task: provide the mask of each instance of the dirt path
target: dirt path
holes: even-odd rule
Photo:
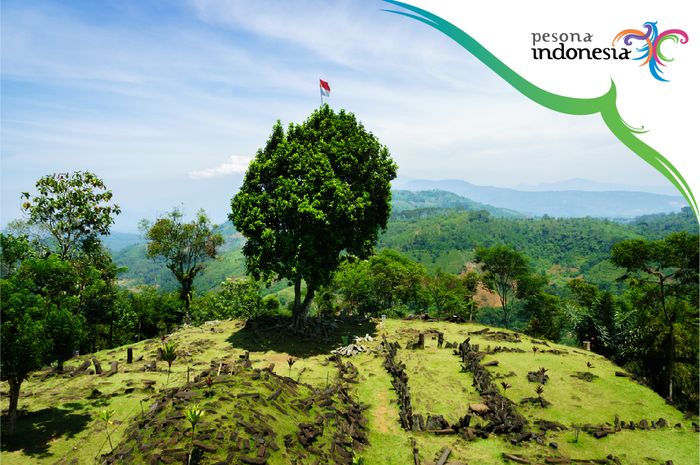
[[[389,400],[387,390],[378,390],[376,398],[377,402],[376,406],[373,410],[373,422],[378,432],[385,433],[389,433],[389,423],[391,422],[392,410],[389,405]]]

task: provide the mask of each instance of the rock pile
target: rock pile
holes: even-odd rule
[[[500,393],[489,372],[479,363],[484,355],[478,352],[478,346],[472,346],[468,337],[455,353],[460,356],[465,369],[473,374],[473,384],[484,400],[489,409],[482,417],[489,422],[484,428],[485,431],[500,434],[517,433],[522,432],[526,424],[526,420],[517,412],[514,404]]]
[[[528,372],[527,377],[528,381],[531,382],[540,384],[545,385],[549,379],[549,377],[546,373],[548,370],[544,368],[540,368],[540,369],[536,371],[532,371]]]
[[[581,430],[591,435],[597,439],[619,432],[623,429],[632,430],[638,429],[645,430],[650,430],[663,429],[669,426],[668,422],[664,418],[660,418],[656,421],[652,420],[643,419],[635,423],[634,421],[621,421],[618,416],[616,416],[613,424],[608,423],[595,425],[591,424],[586,424],[581,426]]]
[[[102,457],[102,464],[132,464],[187,463],[193,443],[192,463],[236,463],[265,465],[272,461],[279,463],[283,453],[285,463],[334,463],[342,465],[351,465],[356,451],[368,444],[366,421],[363,415],[365,408],[354,400],[343,382],[319,390],[290,378],[277,375],[269,369],[251,368],[249,356],[246,354],[234,363],[214,360],[209,368],[195,377],[193,382],[183,387],[163,390],[147,412],[138,416],[126,430],[122,443],[111,453]],[[185,417],[186,409],[198,402],[205,413],[194,438],[190,438],[191,428]],[[357,370],[350,364],[343,364],[337,355],[341,381],[357,376]],[[276,434],[283,426],[279,423],[291,421],[296,425],[296,433],[281,438]],[[214,380],[214,395],[208,396],[207,378]]]
[[[411,405],[410,394],[408,386],[408,377],[405,371],[405,365],[396,360],[396,354],[400,346],[397,342],[388,342],[385,338],[382,342],[381,347],[385,355],[384,368],[389,373],[392,378],[392,385],[395,389],[399,406],[399,418],[402,429],[409,431],[412,430],[414,423],[413,410]]]
[[[350,344],[347,346],[341,347],[330,352],[334,354],[340,355],[346,357],[351,357],[357,355],[366,351],[365,347],[361,345],[355,344]]]

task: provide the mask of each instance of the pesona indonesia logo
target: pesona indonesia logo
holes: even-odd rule
[[[664,42],[669,41],[676,43],[685,44],[689,41],[687,33],[680,29],[671,29],[658,33],[657,22],[644,22],[643,27],[647,30],[645,31],[634,29],[626,29],[618,33],[612,41],[614,47],[621,39],[625,45],[632,46],[635,41],[638,45],[635,51],[640,54],[632,59],[635,60],[644,60],[640,66],[648,65],[649,71],[654,78],[660,81],[668,82],[668,79],[664,79],[661,75],[664,73],[661,67],[665,67],[674,59],[664,54],[661,47]]]
[[[688,43],[688,35],[681,29],[670,29],[660,33],[655,22],[644,22],[645,31],[634,29],[626,29],[618,33],[614,38],[611,45],[606,47],[596,46],[591,32],[565,32],[531,33],[532,57],[536,60],[628,60],[643,61],[640,66],[648,65],[651,75],[657,80],[667,82],[662,76],[663,72],[662,68],[674,60],[662,51],[662,44],[667,41],[683,44]],[[617,46],[621,40],[624,46]]]
[[[538,60],[626,60],[630,58],[631,50],[626,48],[602,47],[598,47],[593,44],[593,33],[566,32],[554,33],[531,33],[533,59]]]

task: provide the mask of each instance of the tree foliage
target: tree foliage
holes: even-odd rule
[[[526,258],[519,252],[506,245],[500,245],[489,248],[477,248],[475,255],[475,260],[480,263],[483,271],[483,283],[491,290],[497,293],[500,300],[504,326],[509,329],[511,321],[511,309],[509,301],[517,292],[519,282],[525,280],[527,276],[531,274]]]
[[[195,301],[192,310],[193,322],[198,323],[211,320],[235,318],[249,319],[261,316],[274,314],[280,307],[278,298],[274,295],[262,297],[260,291],[260,284],[248,277],[230,278],[220,284],[220,288]]]
[[[232,212],[229,216],[235,226],[247,239],[244,250],[248,272],[258,279],[283,278],[293,282],[295,293],[293,313],[297,321],[308,314],[314,294],[320,287],[329,283],[333,273],[339,266],[344,255],[365,258],[372,253],[380,230],[385,229],[390,213],[390,181],[396,177],[396,167],[387,149],[350,113],[343,110],[337,113],[325,104],[301,124],[290,124],[285,132],[280,123],[276,123],[264,148],[259,150],[247,170],[242,187],[231,202]],[[301,300],[302,280],[306,285],[306,295]]]
[[[194,290],[193,285],[195,278],[205,267],[207,262],[217,256],[218,248],[224,243],[221,235],[215,231],[205,212],[200,210],[193,221],[187,223],[183,221],[183,214],[179,209],[174,209],[163,218],[158,219],[152,225],[142,221],[142,229],[146,230],[146,237],[148,241],[147,253],[150,258],[159,258],[163,260],[166,266],[173,274],[180,286],[180,298],[184,304],[185,312],[185,321],[189,323],[189,309]]]
[[[55,252],[63,259],[74,259],[80,251],[99,239],[100,235],[108,235],[115,216],[122,212],[117,204],[110,203],[112,199],[112,192],[108,190],[101,179],[91,172],[76,171],[72,173],[58,173],[45,176],[38,180],[36,184],[37,195],[32,195],[26,191],[22,195],[23,200],[22,208],[28,213],[29,223],[42,225],[51,235],[55,242]]]
[[[13,433],[21,384],[30,372],[41,367],[45,359],[50,342],[44,335],[43,309],[44,305],[43,299],[33,291],[26,280],[14,276],[7,279],[0,280],[0,288],[2,296],[2,303],[0,307],[1,333],[0,341],[2,357],[0,357],[1,379],[8,382],[10,389],[8,416],[9,420],[9,432]]]
[[[650,241],[644,240],[630,240],[617,243],[612,248],[611,261],[617,266],[627,271],[621,278],[629,282],[631,287],[636,290],[636,307],[652,312],[649,322],[657,324],[660,328],[660,345],[663,358],[656,373],[649,373],[657,380],[662,380],[662,392],[673,401],[675,368],[678,355],[678,327],[690,322],[697,325],[698,303],[698,277],[699,257],[698,236],[685,233],[673,233],[662,239]]]
[[[472,299],[476,291],[478,280],[476,273],[472,272],[459,275],[455,275],[438,270],[433,276],[426,276],[425,281],[426,293],[432,306],[439,317],[448,317],[454,315],[458,315],[463,316],[468,319],[472,319],[474,303]]]

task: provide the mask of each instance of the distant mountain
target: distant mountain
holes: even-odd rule
[[[641,192],[675,196],[678,195],[677,189],[669,183],[667,186],[637,186],[624,184],[600,182],[579,178],[573,178],[567,180],[541,183],[534,185],[530,185],[522,184],[514,187],[516,190],[529,191],[565,191],[569,190],[586,191],[622,191]]]
[[[433,213],[458,210],[475,211],[484,210],[496,217],[506,218],[523,217],[524,215],[513,210],[498,208],[488,205],[476,202],[472,200],[447,191],[435,190],[422,191],[418,192],[403,190],[392,190],[392,217],[403,217],[410,213],[411,216],[426,215]]]
[[[102,237],[102,241],[107,249],[109,249],[113,254],[133,245],[141,244],[145,243],[145,240],[141,234],[120,232],[112,232],[110,235]]]
[[[602,191],[598,192],[577,190],[557,191],[528,191],[477,185],[462,180],[425,180],[413,179],[400,182],[401,188],[413,191],[441,190],[451,192],[468,198],[476,202],[516,211],[533,216],[578,217],[629,218],[655,213],[676,212],[688,205],[682,197],[630,191]]]

